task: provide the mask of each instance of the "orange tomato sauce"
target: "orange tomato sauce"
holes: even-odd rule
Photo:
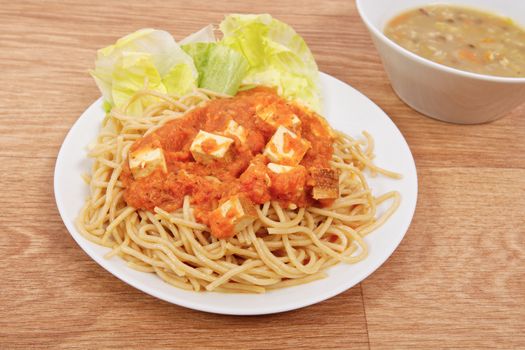
[[[190,196],[196,219],[205,224],[209,223],[208,214],[218,207],[220,202],[238,193],[248,198],[255,204],[261,204],[269,200],[277,200],[285,207],[292,203],[300,207],[318,204],[310,195],[308,168],[328,167],[333,153],[333,138],[331,130],[326,121],[318,115],[296,104],[279,97],[274,89],[263,87],[258,87],[241,93],[231,98],[213,100],[188,112],[182,117],[172,121],[150,134],[136,141],[132,146],[130,152],[149,146],[162,148],[166,160],[167,174],[158,169],[146,177],[134,179],[126,161],[120,178],[125,188],[124,197],[127,204],[136,208],[151,211],[157,206],[170,212],[182,207],[184,196]],[[271,105],[272,110],[280,116],[296,115],[301,121],[301,125],[291,128],[296,134],[310,142],[311,146],[298,166],[290,173],[276,174],[269,171],[266,166],[269,161],[262,153],[266,144],[277,128],[256,116],[257,110]],[[246,142],[241,142],[237,137],[225,157],[207,164],[198,163],[194,160],[189,148],[199,130],[220,134],[231,119],[246,129],[247,135]],[[211,142],[202,146],[213,150],[217,145]]]

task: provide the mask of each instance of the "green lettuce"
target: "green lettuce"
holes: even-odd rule
[[[226,17],[219,25],[224,37],[220,41],[216,40],[213,26],[209,25],[183,39],[180,47],[170,34],[164,31],[149,29],[143,29],[119,39],[116,43],[98,51],[94,69],[90,72],[103,95],[105,110],[126,105],[131,97],[138,91],[144,88],[177,96],[187,93],[198,87],[234,96],[239,89],[248,89],[256,85],[264,85],[276,87],[279,94],[291,100],[298,100],[316,111],[320,110],[319,74],[313,55],[302,38],[288,25],[273,18],[269,14],[255,15],[242,15],[234,14]],[[155,97],[143,95],[128,106],[128,114],[138,115],[150,104],[159,100]]]
[[[289,99],[298,100],[318,112],[321,107],[321,101],[319,87],[319,73],[314,57],[303,39],[288,25],[266,14],[258,15],[246,15],[234,14],[226,17],[220,24],[220,28],[223,33],[222,44],[232,48],[243,55],[249,63],[249,69],[242,81],[246,86],[261,85],[268,85],[277,87],[279,94]]]
[[[102,93],[107,108],[120,107],[127,103],[130,97],[145,86],[149,89],[160,92],[181,95],[190,91],[197,86],[198,72],[194,65],[192,58],[183,51],[168,32],[151,29],[143,29],[119,39],[115,44],[99,50],[95,64],[95,69],[90,72]],[[157,99],[150,97],[145,97],[136,101],[129,108],[129,114],[138,114],[149,104]]]
[[[249,66],[247,60],[237,51],[225,45],[219,43],[209,42],[198,42],[184,45],[182,47],[193,59],[199,75],[198,83],[199,87],[230,95],[235,95],[239,89],[240,85],[248,70]]]

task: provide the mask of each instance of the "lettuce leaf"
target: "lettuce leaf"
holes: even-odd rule
[[[231,95],[236,94],[242,81],[249,69],[249,65],[246,59],[238,52],[224,45],[217,44],[210,49],[208,60],[200,81],[200,86],[211,90]]]
[[[199,74],[198,81],[198,86],[201,87],[201,83],[203,74],[205,70],[209,59],[210,51],[216,44],[215,43],[201,42],[196,42],[187,44],[181,46],[184,51],[192,58],[195,66]]]
[[[169,95],[181,96],[191,91],[197,87],[195,76],[193,69],[188,64],[180,63],[173,66],[170,70],[162,79],[162,81]]]
[[[179,45],[183,46],[184,45],[194,43],[211,43],[217,41],[214,32],[214,27],[211,23],[203,28],[196,32],[189,35],[185,38],[179,41]]]
[[[244,56],[249,64],[249,69],[241,83],[249,86],[258,85],[269,85],[277,87],[279,93],[288,99],[297,100],[317,111],[321,109],[321,100],[319,88],[319,73],[314,57],[303,39],[288,25],[266,14],[258,15],[247,15],[233,14],[226,17],[220,24],[220,28],[224,36],[220,43],[230,47]]]
[[[121,107],[128,103],[130,97],[145,87],[152,90],[179,96],[199,87],[234,96],[238,90],[244,90],[257,85],[267,85],[276,87],[279,93],[286,98],[299,101],[317,111],[321,108],[319,85],[319,73],[313,56],[303,39],[288,25],[273,18],[269,14],[255,15],[242,15],[234,14],[226,17],[219,25],[224,37],[221,41],[216,40],[213,26],[209,25],[183,39],[180,47],[168,32],[151,29],[143,29],[119,39],[116,43],[98,51],[94,69],[90,72],[104,97],[104,108],[108,111],[114,107]],[[128,114],[139,114],[150,104],[158,100],[156,97],[144,96],[133,102],[129,107]]]
[[[236,95],[240,85],[248,70],[249,66],[245,58],[237,51],[227,46],[211,42],[199,42],[181,46],[193,59],[199,74],[198,86],[203,88],[230,95]]]
[[[98,50],[95,65],[95,69],[90,72],[97,84],[105,100],[105,105],[121,107],[135,93],[144,87],[146,81],[149,89],[161,92],[166,92],[179,95],[189,92],[197,86],[198,73],[193,63],[192,58],[183,51],[168,32],[151,29],[142,29],[119,39],[114,45]],[[133,113],[139,113],[142,109],[155,100],[154,98],[142,98],[143,101],[137,101],[132,108]]]
[[[138,52],[124,52],[115,65],[112,74],[112,81],[111,94],[114,105],[120,107],[125,105],[134,93],[145,87],[149,89],[165,93],[166,89],[163,84],[160,75],[153,62],[151,54]],[[132,115],[139,115],[148,104],[155,102],[155,98],[150,96],[144,96],[131,104],[128,108],[128,113]],[[146,80],[147,86],[144,85]]]

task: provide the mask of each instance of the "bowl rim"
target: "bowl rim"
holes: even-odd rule
[[[366,14],[362,3],[367,0],[356,0],[356,7],[359,14],[369,31],[391,48],[399,52],[406,57],[416,61],[428,67],[462,77],[485,81],[501,83],[520,84],[525,83],[525,77],[506,77],[475,73],[466,71],[441,64],[418,55],[406,49],[389,38],[375,25],[371,22]]]

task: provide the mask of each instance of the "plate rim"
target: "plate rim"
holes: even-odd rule
[[[67,230],[74,240],[87,255],[105,270],[123,282],[149,295],[169,303],[196,310],[211,313],[229,315],[258,315],[271,314],[289,311],[309,306],[331,298],[361,283],[386,262],[397,249],[408,231],[413,220],[418,199],[418,176],[414,158],[407,141],[399,129],[387,114],[372,100],[349,84],[321,71],[320,78],[331,80],[344,85],[376,108],[385,116],[385,120],[399,135],[401,140],[408,151],[414,176],[414,198],[408,210],[406,224],[402,228],[403,232],[395,242],[389,247],[388,252],[371,268],[360,270],[354,282],[342,283],[338,288],[332,289],[304,301],[303,299],[282,305],[261,307],[255,304],[253,309],[232,309],[218,305],[209,306],[172,295],[166,296],[163,292],[144,284],[127,274],[121,274],[109,265],[109,260],[95,253],[89,245],[94,243],[85,238],[72,223],[70,223],[65,213],[64,204],[59,199],[60,186],[58,182],[60,177],[60,164],[64,161],[65,145],[67,140],[71,137],[73,129],[89,109],[96,108],[96,104],[101,104],[102,96],[88,106],[76,120],[70,128],[63,140],[55,162],[53,184],[55,201],[61,218]]]

